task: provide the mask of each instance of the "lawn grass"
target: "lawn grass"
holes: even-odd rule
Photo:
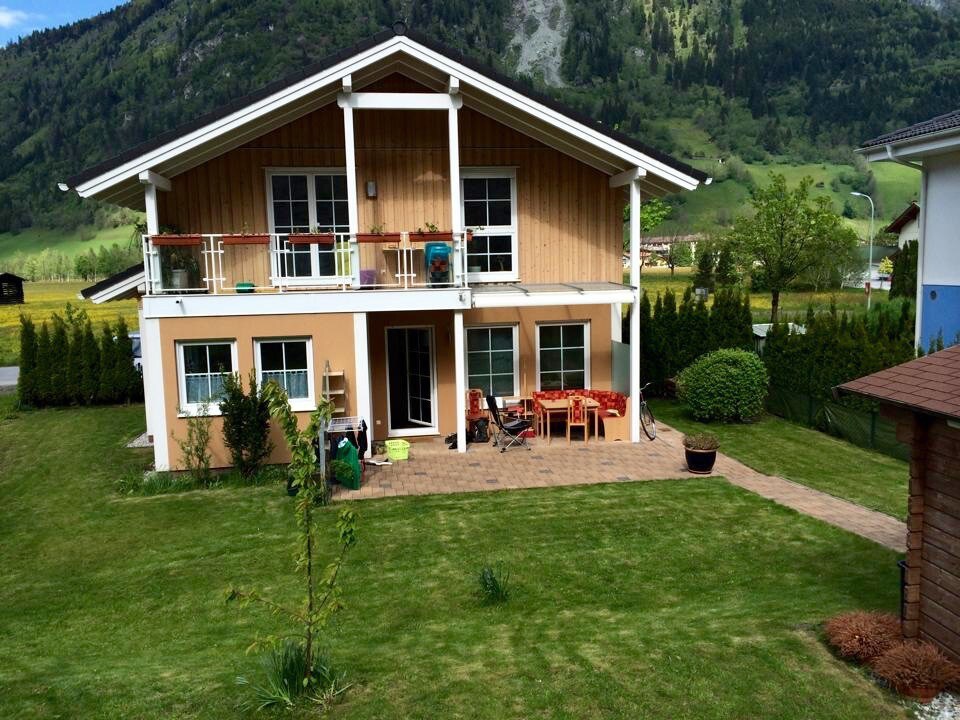
[[[802,322],[809,306],[813,306],[816,311],[829,310],[832,302],[840,310],[855,315],[866,314],[866,301],[863,289],[845,288],[820,292],[806,291],[787,291],[781,294],[780,303],[781,319],[797,317]],[[652,303],[658,293],[663,294],[669,287],[678,297],[678,303],[686,288],[692,284],[693,270],[689,268],[678,268],[671,276],[670,269],[663,267],[643,267],[641,274],[641,288],[648,292]],[[770,322],[771,296],[766,292],[750,295],[751,306],[754,322],[761,323]],[[873,307],[888,302],[888,292],[876,290],[873,294]],[[623,282],[629,282],[629,274],[625,273]]]
[[[656,418],[685,433],[707,431],[715,433],[720,439],[722,452],[763,473],[783,477],[901,519],[905,518],[908,492],[908,463],[861,447],[768,414],[752,424],[705,424],[692,419],[680,402],[665,400],[651,400],[651,406]]]
[[[69,302],[75,306],[84,309],[97,328],[102,321],[114,323],[120,314],[124,317],[130,330],[136,330],[138,326],[137,300],[125,300],[96,305],[88,301],[78,299],[78,294],[82,288],[89,286],[91,282],[76,281],[74,282],[29,282],[24,284],[25,303],[21,305],[0,305],[0,366],[17,364],[19,357],[19,318],[21,313],[29,315],[39,327],[41,321],[48,320],[55,313],[63,314],[64,306]]]
[[[712,478],[356,502],[360,537],[343,573],[345,608],[328,640],[333,656],[354,684],[331,718],[747,718],[869,720],[907,717],[904,708],[859,671],[835,659],[818,641],[814,627],[828,615],[851,608],[895,610],[898,600],[896,554],[884,548]],[[256,674],[257,659],[243,652],[255,635],[280,630],[278,618],[224,604],[222,591],[235,582],[290,600],[295,597],[290,558],[294,539],[291,505],[281,486],[201,491],[144,498],[121,497],[112,489],[117,478],[140,467],[147,458],[122,444],[143,429],[143,408],[137,406],[36,411],[0,421],[0,545],[3,549],[0,590],[0,717],[165,718],[241,718],[235,676]],[[480,607],[472,594],[481,563],[500,561],[511,574],[511,599],[501,607]],[[320,515],[332,552],[336,508]],[[315,718],[314,707],[283,715]]]

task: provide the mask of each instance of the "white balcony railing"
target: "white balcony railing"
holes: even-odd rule
[[[463,288],[467,286],[466,243],[469,233],[429,232],[403,232],[375,234],[319,233],[309,234],[226,234],[146,235],[142,237],[147,288],[149,295],[200,293],[221,294],[323,290]]]

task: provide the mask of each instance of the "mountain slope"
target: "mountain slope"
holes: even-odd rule
[[[56,181],[127,146],[153,136],[368,35],[405,15],[412,26],[509,73],[519,69],[571,104],[654,145],[708,165],[708,154],[738,155],[749,162],[852,162],[849,147],[865,136],[960,105],[960,85],[954,81],[960,66],[960,34],[952,14],[898,0],[605,0],[433,0],[411,3],[399,0],[137,0],[115,10],[63,28],[39,32],[0,51],[0,193],[0,232],[35,225],[70,229],[91,220],[95,206],[54,190]],[[705,132],[712,150],[699,156],[689,138]],[[675,119],[684,118],[695,134],[680,129]]]

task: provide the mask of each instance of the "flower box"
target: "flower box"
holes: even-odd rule
[[[357,243],[379,243],[384,242],[399,243],[401,239],[402,235],[400,232],[384,232],[380,233],[357,233]]]
[[[294,233],[286,236],[288,244],[297,245],[313,244],[326,245],[333,245],[337,236],[333,233]]]
[[[198,234],[169,234],[167,235],[154,235],[150,236],[150,241],[153,246],[201,246],[203,243],[203,237]]]
[[[267,234],[226,234],[221,236],[221,240],[225,246],[244,245],[269,245],[271,237]]]

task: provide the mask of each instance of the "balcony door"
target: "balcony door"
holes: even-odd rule
[[[268,174],[268,202],[271,232],[283,236],[295,233],[321,232],[349,235],[349,223],[346,178],[342,171],[335,170],[306,172],[302,170],[272,170]],[[282,236],[279,243],[281,254],[274,268],[275,274],[287,279],[315,280],[332,279],[344,274],[342,256],[338,264],[337,243],[291,244]]]
[[[388,409],[388,422],[390,435],[428,435],[437,433],[436,402],[436,379],[433,329],[429,327],[394,327],[386,329]]]

